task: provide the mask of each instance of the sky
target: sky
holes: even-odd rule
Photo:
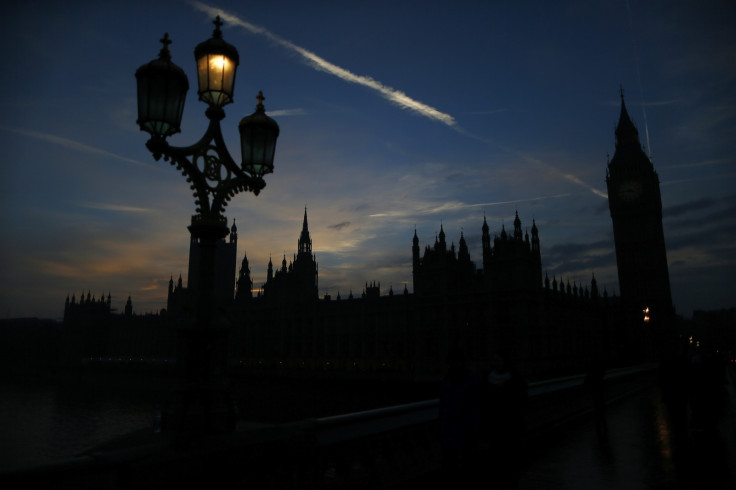
[[[5,2],[0,9],[0,148],[0,318],[28,317],[61,318],[67,294],[109,295],[119,312],[130,295],[136,313],[156,312],[165,307],[169,277],[187,279],[189,231],[195,201],[182,175],[165,161],[156,162],[144,145],[149,136],[137,127],[135,69],[157,57],[165,31],[170,35],[172,59],[190,80],[181,133],[168,138],[172,146],[196,143],[206,128],[205,104],[197,100],[193,47],[211,36],[215,14],[224,17],[223,37],[241,53],[233,101],[221,126],[230,151],[239,162],[238,121],[254,111],[258,90],[264,91],[266,112],[280,124],[274,171],[260,195],[238,194],[226,208],[227,219],[238,226],[238,263],[247,255],[256,288],[264,282],[270,256],[276,263],[295,254],[305,206],[319,269],[319,294],[360,295],[366,282],[380,281],[382,292],[411,290],[411,245],[415,229],[422,247],[433,243],[441,227],[456,246],[462,232],[477,266],[481,267],[480,238],[484,215],[494,235],[512,224],[516,211],[526,230],[535,221],[539,229],[543,271],[552,279],[588,284],[593,276],[611,294],[619,292],[605,179],[607,159],[613,155],[622,86],[626,104],[660,178],[666,243],[673,297],[677,313],[736,307],[736,28],[733,2],[603,1],[391,1],[311,2],[139,1],[72,1]]]

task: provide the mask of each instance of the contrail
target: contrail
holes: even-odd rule
[[[131,206],[109,204],[103,203],[97,203],[84,201],[77,204],[81,207],[98,210],[109,211],[123,212],[138,213],[149,213],[155,210],[148,208],[143,208]]]
[[[240,26],[254,34],[261,35],[281,46],[300,55],[309,65],[316,69],[338,77],[346,82],[358,84],[378,92],[381,96],[402,108],[407,109],[427,118],[441,122],[459,133],[486,143],[494,145],[511,154],[516,155],[531,163],[548,167],[556,174],[561,177],[585,188],[600,197],[607,198],[607,194],[587,184],[572,174],[567,174],[548,164],[517,151],[506,147],[493,140],[475,135],[465,130],[457,124],[454,117],[413,99],[401,91],[385,85],[371,77],[357,75],[324,59],[312,52],[274,34],[265,28],[248,22],[219,8],[197,1],[190,1],[191,5],[212,17],[218,15],[229,23]]]
[[[395,210],[387,212],[372,214],[367,217],[373,218],[392,217],[398,217],[436,214],[450,212],[477,207],[484,207],[522,203],[551,199],[561,198],[570,196],[570,192],[560,194],[543,196],[514,200],[477,203],[468,203],[455,201],[442,203],[434,206],[417,207],[412,209],[404,210]]]
[[[218,15],[229,23],[242,27],[254,34],[262,35],[279,45],[298,54],[311,66],[316,69],[335,76],[345,81],[369,88],[377,92],[386,99],[402,108],[406,109],[428,118],[441,122],[450,127],[456,126],[455,118],[428,105],[413,99],[403,92],[388,86],[370,77],[355,74],[348,70],[330,62],[312,52],[274,34],[265,28],[252,24],[226,12],[222,9],[199,2],[194,1],[190,3],[196,8],[212,16]]]
[[[652,158],[652,154],[651,150],[645,104],[639,59],[638,54],[631,11],[629,1],[627,0],[626,4],[631,35],[633,51],[637,73],[641,96],[642,109],[644,120],[645,131],[647,151],[649,154],[650,161]]]
[[[488,144],[494,145],[505,152],[514,155],[531,164],[548,168],[551,172],[560,177],[584,188],[596,195],[603,198],[608,199],[607,193],[589,185],[574,175],[562,171],[550,164],[529,155],[525,153],[506,146],[491,138],[478,136],[463,130],[457,126],[456,130],[460,133]]]
[[[51,134],[22,129],[0,126],[0,129],[3,130],[20,134],[40,140],[56,144],[73,150],[87,153],[100,155],[112,158],[139,166],[150,168],[152,165],[119,155],[105,150],[72,140]]]

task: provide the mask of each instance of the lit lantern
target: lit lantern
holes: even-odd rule
[[[197,45],[194,52],[197,65],[197,69],[199,89],[198,91],[199,99],[207,103],[212,107],[220,108],[233,101],[233,94],[236,70],[239,63],[239,56],[236,48],[223,40],[220,28],[222,22],[218,16],[214,22],[215,27],[212,38]]]

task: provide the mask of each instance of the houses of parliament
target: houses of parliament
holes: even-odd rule
[[[380,296],[380,284],[366,282],[361,294],[318,297],[318,265],[312,247],[306,208],[295,254],[275,266],[271,259],[267,266],[267,279],[255,296],[249,262],[244,255],[236,275],[237,227],[233,224],[229,237],[218,244],[215,278],[216,320],[229,328],[228,361],[231,366],[257,370],[306,371],[334,371],[359,376],[390,373],[408,377],[436,376],[445,371],[448,351],[461,348],[471,365],[482,366],[497,353],[519,366],[526,376],[538,377],[585,370],[593,358],[623,363],[652,357],[672,331],[674,320],[662,223],[662,208],[658,177],[651,162],[642,149],[637,129],[628,114],[622,93],[614,156],[607,163],[606,176],[620,289],[619,297],[600,290],[593,275],[587,284],[569,284],[543,274],[539,228],[532,219],[531,234],[524,231],[517,211],[512,228],[492,236],[486,218],[480,223],[482,256],[473,261],[462,232],[456,248],[447,238],[441,225],[433,244],[423,244],[415,229],[411,242],[413,292],[407,288]],[[198,243],[191,239],[188,287],[169,279],[167,311],[145,318],[133,315],[130,297],[124,315],[112,314],[109,298],[101,300],[66,298],[65,323],[72,331],[81,329],[88,340],[74,351],[74,356],[89,357],[109,355],[126,348],[135,356],[175,357],[176,326],[191,320],[197,292]]]

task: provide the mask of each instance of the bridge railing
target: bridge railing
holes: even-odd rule
[[[74,460],[0,475],[0,485],[4,488],[20,487],[45,488],[166,488],[177,485],[213,487],[297,489],[390,488],[438,469],[441,464],[441,449],[438,435],[439,399],[349,414],[270,426],[262,426],[204,440],[178,441],[174,444],[159,436],[144,443],[121,444],[115,449],[93,450]],[[530,383],[528,389],[527,435],[532,439],[569,420],[593,409],[593,401],[585,386],[585,374]],[[646,365],[607,371],[605,378],[605,395],[607,400],[619,398],[652,383],[656,365]]]
[[[313,468],[318,472],[316,488],[388,488],[427,472],[436,470],[441,463],[441,449],[438,435],[439,399],[316,420],[313,428],[316,459]],[[594,410],[593,398],[585,386],[586,374],[529,383],[528,389],[527,443],[531,444],[543,435],[571,420]],[[653,383],[656,364],[607,370],[604,379],[604,396],[608,402],[624,397]]]

